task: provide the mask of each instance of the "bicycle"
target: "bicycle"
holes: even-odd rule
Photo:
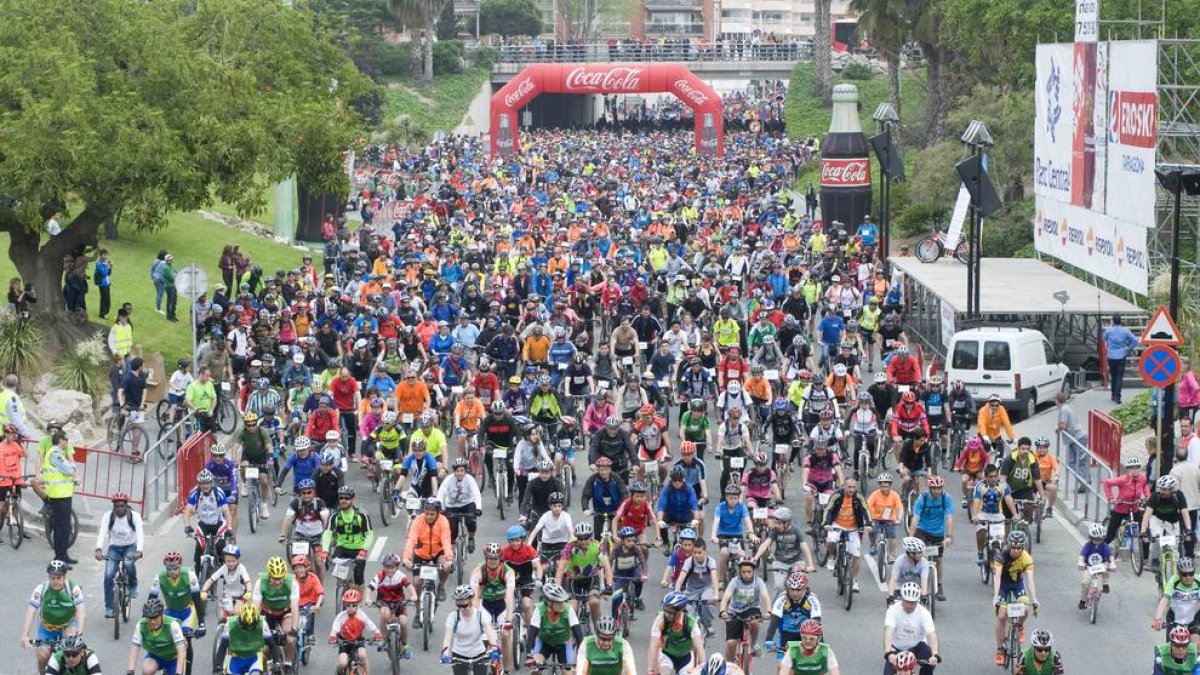
[[[18,488],[27,486],[27,481],[36,478],[35,473],[21,476],[18,483],[10,487],[6,500],[7,510],[4,521],[0,522],[0,526],[7,530],[10,546],[15,550],[19,549],[26,537],[26,532],[24,516],[20,506],[21,495]]]
[[[1157,587],[1165,590],[1168,582],[1175,577],[1177,558],[1176,545],[1179,539],[1175,533],[1161,532],[1155,541],[1158,551],[1156,555],[1152,550],[1152,559],[1158,559],[1158,565],[1154,572]]]
[[[660,488],[659,473],[659,464],[657,460],[642,461],[642,467],[644,476],[643,481],[647,490],[647,500],[652,504],[657,502],[658,492]]]
[[[617,603],[617,607],[614,616],[618,632],[624,638],[628,638],[632,622],[635,620],[635,610],[634,603],[630,601],[631,583],[623,583],[618,578],[613,585],[619,586],[612,596]]]
[[[1040,543],[1041,539],[1042,521],[1044,517],[1045,503],[1042,499],[1036,498],[1032,500],[1014,500],[1014,504],[1023,517],[1028,508],[1029,512],[1029,521],[1022,517],[1020,521],[1014,524],[1014,528],[1024,532],[1030,542],[1029,547],[1031,551],[1033,542]]]
[[[484,462],[484,453],[480,444],[477,433],[468,433],[466,443],[466,454],[468,461],[468,473],[474,477],[481,493],[486,489],[486,472]]]
[[[932,618],[936,618],[936,609],[937,597],[940,591],[940,580],[938,576],[938,570],[937,563],[941,557],[942,553],[941,547],[934,545],[926,545],[924,553],[925,557],[928,561],[929,565],[929,595],[923,596],[922,601],[930,612]]]
[[[916,257],[924,264],[934,263],[947,253],[946,242],[946,235],[939,227],[935,226],[930,235],[918,241],[915,247]],[[970,248],[966,238],[960,238],[953,250],[953,257],[964,265],[970,261]]]
[[[450,520],[457,520],[456,526],[457,534],[454,539],[453,545],[455,550],[455,557],[454,564],[456,576],[456,584],[459,585],[463,584],[464,571],[465,570],[464,559],[467,555],[467,543],[468,535],[465,520],[468,515],[459,513],[450,513],[448,515]]]
[[[773,447],[772,468],[776,473],[781,499],[786,499],[786,489],[791,470],[791,458],[792,445],[785,443],[775,443]]]
[[[433,618],[436,612],[437,603],[435,590],[439,579],[438,568],[432,564],[422,564],[416,566],[416,577],[422,581],[418,599],[418,614],[417,619],[420,623],[420,630],[422,634],[423,651],[428,652]]]
[[[759,621],[759,617],[752,619],[743,619],[742,624],[743,628],[741,636],[735,650],[735,662],[742,670],[742,672],[748,674],[752,672],[751,668],[754,656],[754,643],[751,633],[751,626]]]
[[[879,583],[886,583],[888,576],[888,541],[885,535],[884,528],[878,525],[871,531],[871,542],[870,551],[876,563],[877,579]],[[876,521],[881,523],[884,521]]]
[[[296,652],[299,662],[305,665],[309,665],[312,649],[315,642],[314,630],[315,626],[312,605],[301,605],[300,610],[300,617],[297,627],[297,641]]]
[[[855,447],[855,468],[857,476],[860,482],[864,482],[877,462],[875,449],[878,445],[878,430],[870,432],[863,432],[857,431],[853,432]]]
[[[832,496],[828,493],[817,493],[816,498],[818,503],[811,509],[810,518],[810,534],[813,540],[813,546],[817,564],[824,565],[828,559],[828,551],[825,546],[825,539],[822,515]]]
[[[127,555],[117,562],[117,570],[113,580],[113,605],[115,609],[113,619],[113,640],[120,640],[120,629],[121,623],[129,623],[131,602],[129,579],[125,564],[134,561],[134,556]]]
[[[388,459],[379,459],[378,464],[378,469],[376,473],[378,484],[380,515],[382,523],[385,527],[389,525],[392,519],[396,514],[397,501],[395,497],[393,472],[394,462]]]
[[[352,584],[354,566],[356,561],[352,558],[339,557],[330,559],[329,568],[330,574],[336,581],[335,591],[336,611],[340,613],[342,610],[342,597],[344,593]]]
[[[712,628],[713,619],[710,607],[710,603],[701,599],[688,600],[689,613],[699,621],[701,625],[705,646],[715,633]]]
[[[235,407],[232,401],[223,396],[219,396],[217,405],[213,412],[214,422],[216,429],[227,436],[232,434],[237,424],[238,415]],[[228,393],[227,387],[229,383],[222,383],[221,388]]]
[[[853,603],[853,581],[850,577],[851,559],[848,548],[849,530],[840,530],[839,538],[835,552],[834,572],[837,582],[839,596],[844,595],[844,604],[846,611],[850,611]]]
[[[348,665],[344,671],[340,671],[342,675],[366,675],[366,665],[359,660],[358,649],[365,647],[365,640],[346,640],[339,637],[337,643],[340,649],[348,647],[352,647],[348,659]]]
[[[261,515],[262,499],[259,482],[259,469],[255,466],[244,466],[243,471],[243,484],[247,491],[246,501],[248,508],[246,509],[251,533],[256,533]]]
[[[403,651],[401,647],[400,636],[400,625],[394,620],[383,628],[384,635],[383,640],[383,644],[379,646],[379,650],[387,653],[389,666],[393,675],[399,675],[401,671],[400,666],[400,662],[403,657]],[[378,607],[380,603],[376,602],[374,606]]]
[[[1006,536],[1006,526],[1004,522],[987,522],[987,540],[984,548],[982,560],[977,562],[980,568],[981,582],[985,585],[991,585],[993,570],[991,564],[993,560],[997,559]]]
[[[573,441],[569,439],[560,439],[557,451],[561,456],[557,470],[557,476],[563,488],[564,502],[564,510],[569,509],[571,504],[573,488],[575,484],[575,476],[574,469],[567,456],[574,457]],[[546,434],[550,433],[547,428]]]
[[[1004,637],[1004,668],[1009,670],[1012,675],[1017,675],[1017,666],[1022,654],[1020,638],[1021,625],[1027,613],[1026,605],[1018,598],[1010,597],[1000,604],[1005,606],[1006,616],[1006,623]]]
[[[938,467],[941,466],[944,471],[949,470],[951,461],[946,450],[942,445],[941,440],[941,435],[942,429],[937,426],[931,426],[930,432],[927,445],[928,445],[927,451],[930,457],[928,464],[930,472],[934,474],[938,473]]]
[[[1093,553],[1088,557],[1086,571],[1089,575],[1089,583],[1085,601],[1085,607],[1088,612],[1089,622],[1094,625],[1097,621],[1100,602],[1106,577],[1110,571],[1109,567],[1098,554]]]
[[[1141,547],[1140,524],[1132,513],[1124,515],[1126,522],[1119,528],[1117,543],[1113,550],[1118,554],[1123,550],[1127,551],[1130,559],[1131,567],[1136,576],[1141,576],[1144,568],[1144,561]],[[1142,502],[1117,500],[1112,503],[1140,507]],[[1108,523],[1108,517],[1105,521],[1106,528]]]
[[[144,426],[146,414],[144,410],[139,408],[125,407],[120,414],[122,420],[119,425],[120,431],[115,451],[123,454],[127,449],[130,454],[126,461],[134,462],[141,461],[149,447],[149,435]]]
[[[508,469],[508,464],[507,460],[509,448],[493,447],[491,453],[491,458],[493,473],[493,485],[498,513],[501,520],[505,519],[504,506],[509,500]]]

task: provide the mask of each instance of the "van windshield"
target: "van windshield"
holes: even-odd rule
[[[963,370],[975,370],[978,366],[978,354],[979,346],[977,341],[963,340],[956,343],[952,357],[952,368]]]
[[[1007,371],[1011,369],[1011,361],[1009,345],[1007,342],[999,341],[988,341],[984,343],[983,369],[990,371]]]

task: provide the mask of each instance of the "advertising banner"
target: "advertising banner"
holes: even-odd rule
[[[1043,197],[1067,203],[1071,203],[1072,185],[1072,148],[1074,89],[1072,72],[1073,50],[1070,44],[1037,45],[1036,59],[1034,179],[1036,195],[1040,202]]]
[[[1155,180],[1157,117],[1156,76],[1157,44],[1153,41],[1111,42],[1109,64],[1106,121],[1107,160],[1107,215],[1147,228],[1154,227],[1156,184]]]
[[[1051,200],[1039,200],[1035,220],[1035,246],[1038,251],[1055,257],[1075,267],[1090,272],[1140,294],[1146,294],[1148,283],[1147,229],[1074,206]]]

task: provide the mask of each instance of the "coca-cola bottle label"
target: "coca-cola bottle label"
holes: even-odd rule
[[[870,162],[868,158],[835,158],[827,157],[822,159],[820,183],[822,187],[867,187],[871,186],[870,169]]]

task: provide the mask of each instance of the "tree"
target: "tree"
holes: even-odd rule
[[[66,307],[61,293],[64,257],[96,246],[99,226],[120,212],[122,228],[149,230],[165,227],[167,213],[209,206],[216,198],[236,205],[244,214],[259,211],[264,188],[290,175],[328,191],[347,190],[342,153],[362,132],[359,118],[349,103],[371,87],[328,37],[315,30],[312,13],[258,0],[206,0],[185,14],[177,4],[98,0],[65,4],[26,0],[5,0],[5,18],[0,29],[0,143],[0,230],[10,234],[9,256],[24,279],[45,289],[35,307],[39,314],[60,314]],[[43,237],[47,217],[63,212],[61,234]]]
[[[480,29],[482,34],[499,34],[506,37],[521,36],[536,36],[542,33],[543,25],[540,10],[534,0],[484,0],[480,8]]]
[[[436,22],[449,0],[387,0],[389,11],[407,26],[418,26],[418,30],[412,32],[414,45],[419,51],[421,67],[421,78],[426,83],[433,83],[433,61],[432,40],[436,33]]]
[[[950,51],[941,43],[940,28],[942,13],[941,8],[943,3],[951,0],[906,0],[906,16],[912,36],[918,44],[926,63],[927,85],[928,89],[927,104],[930,141],[943,138],[945,131],[945,121],[949,106],[949,97],[945,91],[946,83],[945,74]]]
[[[813,94],[820,97],[824,106],[829,107],[832,103],[832,76],[831,11],[831,0],[815,0],[815,23],[817,27],[814,38],[816,69]]]
[[[457,39],[458,33],[458,21],[453,0],[448,0],[439,16],[436,26],[436,37],[441,41]]]
[[[897,112],[901,112],[900,89],[900,52],[909,34],[906,17],[903,12],[905,7],[902,0],[851,0],[850,9],[859,15],[858,28],[870,36],[870,42],[884,58],[888,65],[890,100]]]
[[[987,83],[1013,87],[1027,87],[1033,83],[1035,74],[1034,55],[1037,43],[1055,40],[1069,41],[1073,38],[1074,4],[1053,0],[944,0],[943,17],[940,28],[940,44],[956,53],[951,63],[956,74],[961,74],[965,84]]]
[[[609,20],[626,20],[635,9],[631,0],[557,0],[559,13],[564,29],[563,42],[576,39],[586,42],[594,41],[600,33],[604,23]]]

